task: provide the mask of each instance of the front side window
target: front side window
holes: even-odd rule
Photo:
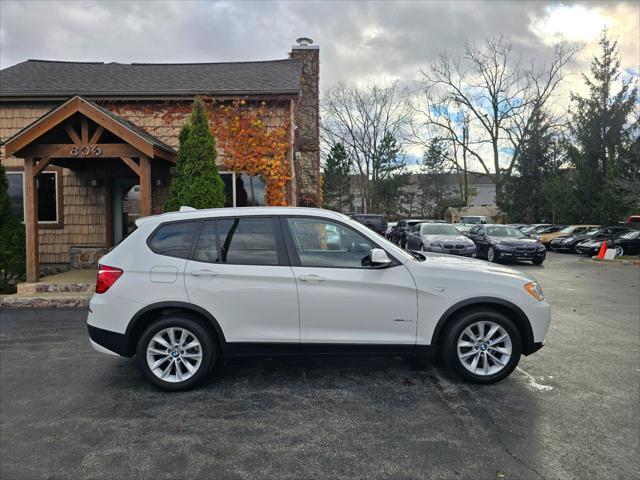
[[[299,258],[301,266],[308,267],[357,268],[370,268],[363,265],[363,260],[367,258],[374,244],[364,236],[345,226],[327,220],[304,218],[288,218],[287,220],[293,243]]]
[[[152,251],[157,254],[186,259],[189,257],[192,244],[197,231],[198,221],[189,221],[187,222],[178,222],[165,224],[156,229],[150,238],[148,244]]]
[[[59,221],[58,210],[58,172],[43,172],[36,178],[36,184],[38,200],[38,221],[42,223],[55,223]],[[12,210],[21,221],[24,221],[24,176],[23,172],[7,172],[6,174],[8,185],[8,193]]]

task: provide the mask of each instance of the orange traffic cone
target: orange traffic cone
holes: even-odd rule
[[[605,254],[607,249],[607,243],[608,242],[604,241],[601,246],[601,247],[597,256],[598,259],[604,259]]]

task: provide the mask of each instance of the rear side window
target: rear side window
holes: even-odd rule
[[[278,265],[278,252],[273,219],[269,217],[259,218],[241,218],[212,220],[206,222],[200,236],[194,257],[196,261],[211,263],[222,263],[246,265]]]
[[[181,222],[164,224],[157,229],[149,239],[148,244],[152,251],[157,254],[186,259],[188,258],[198,225],[198,221],[191,221],[187,222]]]

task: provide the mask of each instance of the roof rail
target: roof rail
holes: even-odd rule
[[[189,212],[196,211],[197,209],[193,207],[189,206],[181,206],[179,210],[179,212]]]

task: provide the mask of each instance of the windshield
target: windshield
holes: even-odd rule
[[[628,232],[620,236],[620,238],[628,240],[632,240],[640,238],[640,231],[631,231],[633,232]]]
[[[521,231],[517,229],[512,227],[500,226],[496,226],[492,227],[487,227],[487,236],[497,237],[520,238],[527,238]]]
[[[423,235],[450,235],[455,236],[460,235],[459,231],[455,227],[451,225],[445,224],[422,224],[421,226],[420,233]]]
[[[481,217],[461,217],[458,223],[476,224],[480,224],[481,222]]]

